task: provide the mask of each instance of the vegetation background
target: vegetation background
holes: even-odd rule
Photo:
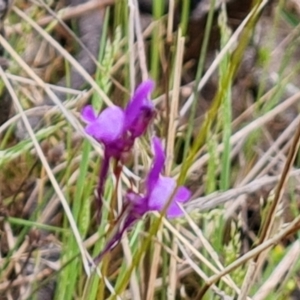
[[[0,36],[0,42],[10,66],[5,70],[1,61],[2,94],[8,93],[13,105],[10,115],[1,109],[0,145],[0,299],[7,299],[236,299],[300,299],[299,185],[300,175],[299,57],[300,7],[298,0],[208,1],[167,1],[153,0],[149,9],[148,1],[125,0],[107,1],[88,1],[80,7],[64,7],[61,1],[18,1],[13,4],[4,22],[6,37]],[[157,83],[153,98],[157,112],[152,128],[135,146],[131,161],[122,173],[120,189],[115,193],[115,180],[112,174],[106,185],[100,226],[96,223],[94,200],[102,154],[102,147],[84,134],[79,111],[90,101],[99,110],[112,103],[125,106],[136,85],[150,77]],[[140,189],[151,163],[150,141],[154,132],[163,139],[167,157],[165,173],[190,188],[193,193],[192,199],[184,207],[184,217],[171,221],[155,213],[149,214],[124,235],[121,244],[104,257],[96,270],[91,261],[104,247],[118,224],[118,214],[124,194],[129,187]],[[79,40],[77,17],[99,12],[102,32],[96,39],[100,49],[97,57],[89,57],[97,66],[96,74],[91,74],[72,56],[90,45]],[[73,68],[84,80],[86,86],[74,88]],[[93,39],[94,18],[88,22],[89,42]],[[36,116],[43,116],[43,126],[36,126]],[[117,193],[117,207],[112,200]]]

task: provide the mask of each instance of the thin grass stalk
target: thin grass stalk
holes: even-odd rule
[[[104,60],[105,52],[108,42],[108,29],[110,14],[110,8],[107,8],[105,11],[102,31],[99,50],[98,61],[99,62],[103,64]],[[98,93],[94,93],[92,97],[92,98],[91,102],[96,112],[100,112],[102,108],[103,104],[103,100],[102,99],[99,95]],[[101,85],[101,81],[103,74],[107,70],[102,70],[101,68],[97,68],[96,71],[95,77],[95,81]],[[109,87],[106,87],[105,93],[106,92],[108,91]],[[103,88],[105,88],[105,87],[101,86]]]
[[[154,245],[150,244],[143,257],[140,263],[140,271],[143,285],[142,292],[142,297],[145,298],[147,297],[148,289],[150,288],[149,286],[149,282],[151,274],[152,268],[152,264],[151,264]],[[144,231],[148,233],[152,221],[150,217],[149,219],[145,220]]]
[[[158,269],[160,261],[160,256],[162,248],[161,243],[162,245],[162,226],[158,231],[157,233],[158,243],[155,243],[151,262],[150,261],[147,263],[151,263],[151,268],[149,280],[147,286],[147,291],[146,300],[150,300],[154,299],[155,290],[154,285],[155,287],[155,281],[158,273]]]
[[[6,233],[7,239],[8,248],[11,250],[12,249],[15,247],[15,240],[13,235],[13,231],[9,223],[5,221],[4,226],[4,232]],[[17,277],[21,275],[22,266],[21,265],[19,261],[19,260],[16,259],[12,265],[12,271],[13,269]],[[23,243],[19,250],[15,254],[15,257],[19,257],[16,254],[19,254],[20,257],[28,248],[29,244],[28,241],[28,237]],[[10,280],[11,283],[14,280]],[[22,249],[22,253],[21,251]]]
[[[268,44],[264,46],[264,51],[268,53],[270,53],[275,45],[276,33],[276,27],[278,27],[279,18],[279,14],[278,11],[275,15],[273,23],[272,29],[268,37]],[[261,80],[258,85],[258,90],[256,99],[259,103],[262,99],[262,96],[266,87],[266,83],[268,83],[264,80]],[[270,61],[268,58],[261,63],[265,66],[264,67],[262,71],[262,78],[268,77],[269,75],[268,67],[270,66]],[[267,45],[269,46],[267,49]]]
[[[252,282],[253,282],[252,279],[255,273],[257,265],[256,264],[254,261],[250,261],[245,278],[244,279],[243,284],[241,288],[241,292],[238,298],[238,300],[242,300],[246,299],[249,292],[251,288]]]
[[[196,258],[214,273],[217,274],[221,271],[216,267],[212,264],[210,259],[208,259],[201,253],[190,243],[186,237],[185,237],[175,229],[174,228],[167,220],[164,220],[164,224],[168,230],[170,230],[175,237],[180,241],[179,246],[181,242],[185,247],[185,248],[189,250],[194,257]],[[227,278],[231,278],[229,277],[225,276],[220,279],[229,286],[238,293],[239,293],[240,290],[236,286],[235,284],[231,284],[232,280]],[[206,273],[202,271],[203,277],[201,275],[201,277],[207,284],[211,284],[210,283],[208,276],[206,276]]]
[[[255,300],[263,300],[270,296],[271,292],[274,291],[273,293],[278,295],[280,291],[280,287],[284,285],[288,279],[295,275],[295,271],[299,268],[300,244],[299,240],[297,240],[285,252],[284,256],[278,264],[272,273],[266,281],[262,284],[258,290],[254,295],[252,299]]]
[[[121,0],[117,0],[116,2],[115,0],[114,10],[113,27],[115,30],[121,23],[121,13],[124,8],[125,2],[126,1]],[[123,32],[122,33],[123,35]]]
[[[50,16],[46,16],[41,18],[37,21],[38,25],[43,26],[41,27],[45,26],[54,21],[58,22],[63,21],[69,20],[80,16],[85,13],[87,13],[96,10],[94,9],[99,9],[104,8],[107,6],[113,5],[115,2],[115,0],[103,0],[100,2],[97,0],[89,0],[91,1],[85,3],[70,7],[67,7],[62,9]],[[9,28],[8,33],[9,35],[12,34],[12,31],[20,32],[22,26],[23,25],[18,23]],[[44,6],[45,5],[41,0],[40,4],[41,2]]]
[[[211,135],[207,137],[207,142],[206,140],[207,148],[207,152],[209,156],[209,158],[207,164],[207,173],[205,185],[205,194],[209,194],[215,192],[217,188],[217,180],[216,176],[217,170],[219,166],[219,158],[218,154],[216,150],[217,148],[217,143],[216,136],[217,135],[212,132],[211,131]]]
[[[142,222],[138,222],[133,231],[133,233],[131,233],[131,237],[129,243],[131,249],[131,253],[135,253],[140,246],[139,235],[140,235],[143,228],[143,226]],[[127,263],[125,262],[123,262],[120,268],[120,270],[119,274],[122,274],[127,271],[126,270],[128,267]],[[115,285],[117,286],[122,279],[121,276],[118,276],[117,280]],[[134,255],[131,256],[134,257]],[[138,270],[138,269],[139,268],[135,269]],[[130,266],[132,263],[131,261],[131,263]],[[142,287],[141,289],[143,290]],[[139,276],[141,277],[143,276]],[[139,278],[141,279],[143,278]]]
[[[141,25],[139,10],[136,10],[135,17],[135,21],[134,26],[137,39],[137,43],[138,51],[137,49],[138,55],[139,63],[142,75],[142,81],[143,81],[147,80],[149,76],[148,74],[146,58],[144,41],[143,39]],[[138,7],[138,3],[137,0],[134,0],[134,3],[135,7]]]
[[[178,124],[178,113],[179,91],[183,59],[184,49],[185,38],[181,36],[181,32],[179,29],[177,40],[177,45],[176,49],[177,49],[175,61],[174,65],[175,67],[174,72],[173,90],[171,103],[169,116],[169,120],[167,140],[167,146],[166,153],[167,157],[166,172],[167,175],[170,175],[174,158],[174,147],[176,135],[176,132]]]
[[[77,276],[79,269],[79,260],[77,254],[76,240],[71,236],[64,234],[62,238],[63,242],[63,246],[61,256],[63,262],[69,261],[65,268],[59,273],[59,278],[57,287],[56,292],[55,299],[59,299],[60,296],[67,300],[73,296],[74,290],[74,286],[76,282]],[[63,224],[64,228],[68,228],[67,216],[64,216]],[[68,203],[71,205],[70,199],[68,199]],[[76,219],[73,220],[77,223]]]
[[[185,0],[180,3],[181,5],[181,10],[182,10],[181,14],[181,18],[180,27],[182,34],[182,36],[185,36],[186,34],[189,21],[190,12],[190,8],[191,4],[190,5],[191,0]]]
[[[176,295],[177,279],[177,259],[172,255],[170,256],[169,271],[169,282],[167,292],[167,299],[170,300],[175,300]],[[172,239],[172,252],[176,255],[178,255],[178,241],[176,237],[174,236]],[[179,226],[177,225],[175,225],[175,229],[179,231]],[[165,278],[166,277],[163,277],[163,281]]]
[[[109,214],[109,210],[106,208],[109,207],[109,203],[105,203],[103,206],[101,218],[101,223],[99,227],[98,228],[98,234],[99,238],[97,242],[94,246],[93,253],[93,257],[94,257],[99,254],[101,250],[105,247],[106,240],[105,239],[107,222]],[[97,295],[99,284],[99,282],[103,282],[103,278],[101,278],[95,273],[93,273],[92,276],[86,283],[86,288],[85,286],[86,294],[87,294],[86,299],[91,300],[97,299]],[[104,194],[104,199],[111,199],[113,191],[113,188],[111,184],[106,184],[106,190]]]
[[[161,291],[160,296],[161,300],[167,300],[167,296],[165,292],[166,287],[168,286],[168,282],[170,282],[170,280],[168,276],[170,266],[172,255],[168,255],[170,254],[166,251],[165,252],[165,247],[163,247],[162,255],[161,256],[162,264],[161,271],[157,277],[155,282],[157,282],[158,277],[160,276],[162,280],[161,285]],[[161,231],[163,231],[162,244],[162,245],[166,245],[167,240],[163,230]],[[169,289],[168,290],[170,293]]]
[[[110,8],[107,8],[105,11],[103,25],[101,38],[100,43],[98,59],[98,62],[102,62],[102,61],[104,58],[105,49],[106,43],[108,36],[108,30],[109,20],[111,12]],[[96,78],[97,76],[97,72],[98,74],[99,70],[98,68],[96,72]]]
[[[112,192],[109,199],[110,199],[109,204],[109,208],[107,211],[107,218],[105,218],[102,222],[105,229],[109,223],[109,228],[107,232],[104,232],[104,235],[109,238],[106,238],[104,243],[104,247],[100,250],[101,253],[102,249],[106,247],[107,243],[109,243],[110,233],[114,231],[114,212],[116,208],[116,202],[118,183],[117,185],[118,180],[117,178],[117,182],[113,182],[112,187]],[[112,252],[106,252],[101,261],[100,267],[101,269],[101,273],[103,277],[108,277],[109,267],[112,258],[111,253]],[[101,300],[105,298],[105,285],[106,285],[105,281],[100,279],[98,283],[97,294],[97,299]],[[102,210],[102,214],[103,216],[103,212]],[[95,254],[98,255],[99,253]]]
[[[208,242],[204,236],[204,235],[201,230],[189,215],[184,211],[184,214],[186,219],[190,226],[193,230],[203,246],[207,253],[211,258],[211,259],[215,264],[218,268],[219,270],[223,270],[224,268],[216,251],[214,247]],[[237,292],[238,288],[237,286],[232,279],[229,274],[226,277],[230,286],[234,288]]]
[[[132,272],[130,280],[130,287],[131,293],[137,300],[141,300],[141,289],[139,285],[139,277],[141,276],[137,276],[137,272]],[[132,262],[132,251],[129,243],[129,239],[127,233],[128,232],[125,232],[121,241],[123,248],[123,252],[125,257],[126,263],[127,266],[131,264]],[[122,191],[123,187],[120,183],[119,185],[118,182],[121,178],[118,178],[117,183],[118,195],[117,194],[118,202],[118,215],[122,214],[121,213],[124,208],[123,197],[123,193]]]
[[[174,147],[176,135],[176,131],[178,124],[178,108],[179,94],[180,80],[182,68],[184,49],[185,38],[182,37],[182,33],[181,28],[179,28],[177,37],[177,41],[176,54],[175,58],[173,74],[174,74],[172,99],[169,116],[169,121],[167,139],[167,147],[166,151],[167,157],[166,170],[166,174],[170,175],[174,158]],[[174,268],[177,264],[176,260],[174,256],[170,256],[170,260],[169,277],[173,278],[173,282],[168,287],[168,299],[172,298],[172,294],[175,298],[176,290],[176,279],[174,279],[175,274],[170,273]],[[164,251],[163,272],[166,275],[166,263],[167,256]],[[167,40],[171,41],[172,39],[171,32],[167,34]],[[168,33],[172,25],[169,22],[173,19],[168,19]],[[162,299],[166,299],[167,295],[162,291]],[[170,3],[170,14],[174,14]],[[163,284],[165,284],[165,277],[163,277]],[[176,247],[175,242],[173,242],[173,246]]]
[[[158,82],[160,71],[160,58],[159,54],[160,50],[163,45],[161,35],[161,27],[160,18],[162,17],[163,13],[164,5],[164,1],[159,0],[155,0],[151,3],[153,3],[153,12],[152,14],[156,23],[152,33],[151,43],[150,68],[150,72],[152,79],[156,82]]]
[[[40,223],[35,221],[27,220],[19,218],[12,217],[8,217],[7,216],[6,221],[12,225],[19,225],[23,227],[31,227],[29,228],[35,227],[35,228],[51,232],[53,231],[55,233],[62,233],[66,231],[68,231],[67,230],[63,228],[45,224]]]
[[[139,263],[143,255],[148,248],[153,237],[157,234],[158,230],[163,218],[163,215],[161,215],[156,222],[153,222],[148,235],[143,242],[140,248],[134,253],[133,258],[132,264],[129,267],[124,273],[120,274],[120,278],[119,285],[117,282],[115,289],[116,293],[110,297],[111,300],[115,300],[117,296],[121,294],[125,289],[130,279],[131,273],[132,273],[134,269],[138,268]]]
[[[16,262],[17,258],[21,257],[21,255],[25,252],[29,245],[29,240],[27,236],[22,236],[22,240],[20,241],[19,239],[15,239],[15,241],[13,241],[14,237],[12,236],[12,232],[10,224],[7,223],[9,222],[4,222],[4,232],[5,232],[7,236],[7,240],[9,251],[10,256],[1,262],[1,278],[6,279],[8,282],[4,284],[2,283],[1,282],[0,286],[2,289],[0,287],[0,290],[4,290],[9,289],[10,286],[13,286],[15,280],[9,280],[9,278],[15,267]],[[8,259],[14,255],[15,259],[15,260]]]
[[[9,139],[13,133],[13,126],[11,126],[9,124],[12,118],[10,118],[10,119],[0,126],[0,133],[5,130],[6,124],[8,128],[8,126],[10,126],[7,131],[5,132],[4,136],[2,135],[0,142],[0,152],[1,154],[1,149],[5,149],[7,144],[8,144]],[[0,191],[0,196],[1,194],[1,189]],[[1,165],[1,160],[0,163]]]
[[[187,261],[191,267],[199,277],[204,279],[204,280],[208,278],[206,274],[194,261],[189,255],[185,249],[184,246],[179,243],[179,248],[183,254]],[[215,285],[214,284],[210,286],[213,291],[214,293],[215,294],[207,295],[207,297],[204,296],[204,299],[211,299],[213,296],[214,295],[216,295],[222,298],[222,297],[226,299],[228,297],[230,300],[231,298],[227,295]],[[196,297],[198,297],[195,299],[203,299],[203,298],[200,298],[199,293],[198,293]]]
[[[255,180],[255,178],[260,177],[259,173],[269,159],[269,158],[274,156],[274,153],[275,155],[278,148],[279,150],[282,146],[284,142],[285,144],[297,127],[300,120],[300,114],[296,119],[292,121],[289,125],[283,132],[276,140],[273,144],[256,163],[251,169],[251,170],[242,181],[241,184],[242,185],[249,183],[251,180]]]
[[[142,299],[140,293],[139,281],[138,279],[137,272],[133,272],[131,276],[130,283],[130,288],[132,296],[134,295],[134,297],[136,300],[140,300]],[[132,263],[132,255],[127,234],[125,233],[123,238],[122,240],[122,244],[126,260],[126,264],[129,265]]]
[[[245,254],[226,267],[221,271],[212,276],[208,279],[207,283],[201,290],[200,296],[204,295],[212,284],[223,278],[227,274],[228,274],[246,262],[255,257],[261,253],[265,250],[271,247],[277,243],[285,237],[295,233],[300,230],[300,217],[297,217],[286,227],[277,234],[272,237],[256,247],[249,251]]]
[[[81,298],[82,300],[84,299],[88,300],[92,300],[96,299],[97,288],[95,291],[95,288],[93,286],[94,281],[96,276],[99,276],[95,273],[94,272],[91,276],[86,279],[85,284],[83,288],[83,292]]]
[[[134,64],[132,67],[132,61],[133,57],[131,55],[134,55],[134,51],[132,54],[130,52],[132,47],[134,43],[134,41],[131,36],[133,28],[129,28],[133,26],[133,23],[132,16],[130,16],[130,6],[127,5],[133,1],[131,0],[127,0],[129,1],[123,1],[125,6],[121,12],[122,14],[122,22],[118,25],[122,28],[123,28],[125,40],[126,40],[125,47],[125,61],[123,73],[124,79],[124,84],[128,89],[132,91],[135,87],[133,85],[131,89],[131,77],[135,74],[131,74],[131,72],[134,72]],[[127,102],[123,102],[124,104]]]
[[[230,185],[230,165],[231,161],[230,157],[231,149],[230,139],[232,131],[231,128],[231,123],[232,119],[231,114],[232,109],[231,100],[232,95],[231,90],[232,82],[229,82],[227,91],[225,91],[224,100],[222,104],[221,116],[222,136],[222,141],[224,148],[221,159],[220,190],[227,190]],[[228,41],[230,37],[230,30],[227,25],[227,21],[226,8],[224,2],[221,6],[222,10],[219,17],[221,37],[221,49],[225,46]],[[226,55],[220,65],[220,82],[223,82],[222,77],[227,77],[227,68],[229,64],[230,55]]]
[[[300,122],[294,136],[293,143],[290,148],[286,163],[282,172],[282,177],[277,186],[276,193],[268,214],[264,224],[263,224],[261,232],[259,239],[259,243],[261,243],[268,238],[271,232],[275,217],[276,212],[282,198],[289,176],[289,174],[294,162],[300,146]]]
[[[166,40],[168,44],[172,44],[173,38],[173,26],[174,22],[175,4],[175,0],[169,0],[169,9],[168,13],[167,30],[167,35]]]
[[[76,191],[74,194],[74,200],[68,203],[72,202],[72,211],[75,222],[78,224],[78,228],[82,238],[84,238],[84,233],[81,229],[88,226],[83,222],[88,222],[88,220],[84,220],[80,218],[83,211],[84,211],[85,203],[89,201],[89,199],[83,197],[85,190],[88,186],[86,182],[89,164],[89,156],[91,148],[90,144],[86,141],[84,141],[83,149],[82,154],[82,159],[80,163],[79,171],[79,175],[77,179],[76,186]],[[79,260],[80,259],[76,258],[68,265],[64,271],[60,273],[60,277],[63,280],[59,280],[58,283],[59,288],[56,289],[57,293],[57,298],[62,297],[65,299],[72,299],[74,291],[76,291],[76,284],[80,275],[80,271]],[[67,260],[74,256],[77,252],[76,241],[74,238],[66,236],[64,247],[64,255]],[[67,170],[71,171],[68,167]],[[89,210],[89,204],[87,208]]]
[[[108,252],[103,259],[101,265],[101,274],[106,277],[107,277],[109,266],[111,262],[111,254],[112,253]],[[96,299],[99,300],[104,300],[105,298],[105,283],[102,279],[101,281],[100,279],[97,292],[97,296]]]
[[[285,51],[284,55],[281,60],[281,63],[279,68],[278,77],[278,82],[272,91],[270,98],[269,96],[269,101],[266,101],[262,107],[260,112],[258,113],[263,113],[268,111],[278,103],[282,97],[285,91],[286,85],[284,79],[283,81],[284,71],[287,69],[289,61],[291,57],[298,47],[297,46],[292,44],[292,45],[286,48]],[[300,64],[296,64],[294,70],[295,68],[295,74],[293,75],[298,75],[299,69]],[[288,79],[291,80],[292,78]]]
[[[280,178],[279,176],[264,176],[250,183],[236,188],[230,189],[228,191],[221,193],[216,192],[207,196],[197,198],[186,204],[185,207],[188,212],[198,209],[202,211],[206,211],[214,208],[227,202],[239,197],[243,195],[248,195],[257,191],[264,186],[278,182]],[[300,170],[296,170],[291,172],[290,176],[291,178],[299,176]],[[226,216],[225,214],[225,219],[227,219]]]
[[[194,122],[195,118],[198,99],[198,93],[199,91],[198,86],[200,82],[204,69],[205,62],[208,46],[210,35],[212,29],[213,19],[215,7],[216,0],[211,0],[210,7],[206,24],[205,29],[203,41],[200,52],[200,57],[198,63],[193,92],[189,100],[192,104],[189,118],[188,125],[185,142],[184,147],[184,152],[183,157],[187,157],[189,150],[192,136],[194,128]]]
[[[44,20],[53,18],[52,22],[48,24],[43,24],[45,26],[48,25],[44,30],[49,33],[53,31],[57,25],[61,26],[83,50],[85,50],[90,59],[94,61],[94,62],[98,67],[100,66],[94,56],[89,50],[86,46],[71,29],[63,20],[61,17],[64,13],[65,10],[63,9],[58,12],[53,11],[46,3],[42,1],[38,1],[41,6],[50,14],[50,16],[46,16]],[[79,5],[67,8],[68,14],[67,12],[67,17],[65,20],[72,18],[76,18],[76,13],[78,14],[77,17],[78,17],[84,14],[84,11],[89,11],[93,9],[91,8],[97,4],[93,0],[84,4],[90,4],[87,6],[83,5],[83,6]],[[102,1],[102,7],[101,5],[98,10],[105,9],[106,5],[105,1]],[[37,22],[40,26],[44,26],[40,22],[43,18],[41,20],[37,20]],[[78,15],[79,9],[81,9],[80,13]],[[106,4],[112,4],[111,2]]]
[[[134,27],[135,21],[134,23],[137,7],[138,6],[135,6],[134,0],[128,0],[129,11],[128,30],[128,51],[129,71],[130,85],[130,89],[131,93],[133,93],[135,88],[135,77],[136,79],[135,70],[135,48],[134,44],[135,32],[135,25]]]

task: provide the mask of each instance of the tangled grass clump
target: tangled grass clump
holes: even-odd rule
[[[14,110],[6,115],[0,112],[0,172],[0,299],[215,299],[220,298],[258,299],[290,298],[300,292],[297,286],[299,267],[299,145],[300,141],[299,90],[296,84],[299,80],[299,51],[297,35],[300,19],[300,14],[295,0],[281,1],[256,0],[252,1],[203,1],[163,6],[164,1],[153,1],[153,10],[142,1],[92,1],[62,9],[56,4],[17,2],[5,20],[6,39],[0,35],[0,44],[6,52],[7,70],[0,66],[3,89],[13,104]],[[100,15],[88,39],[82,26],[90,22],[95,14]],[[70,53],[75,53],[81,49],[75,59]],[[6,103],[0,99],[0,107]]]

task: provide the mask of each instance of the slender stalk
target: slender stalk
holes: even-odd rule
[[[104,155],[100,169],[98,186],[97,189],[97,196],[96,200],[97,206],[97,220],[100,225],[101,220],[101,216],[100,215],[103,203],[103,199],[102,197],[104,189],[105,182],[108,174],[110,157],[106,152],[107,151],[104,151]]]
[[[182,9],[181,18],[181,22],[180,26],[183,37],[186,34],[189,21],[190,11],[190,0],[184,0],[186,1],[182,1]]]
[[[210,8],[207,21],[205,28],[205,30],[203,42],[201,48],[200,56],[197,68],[197,71],[195,79],[195,83],[192,96],[192,105],[188,123],[189,124],[185,140],[184,150],[184,154],[183,157],[186,157],[189,151],[191,139],[194,128],[194,123],[196,112],[197,102],[199,90],[198,92],[198,86],[203,73],[205,60],[208,47],[208,44],[212,27],[215,4],[216,0],[212,0],[210,6]]]

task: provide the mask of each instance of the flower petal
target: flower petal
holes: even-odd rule
[[[120,108],[116,106],[111,107],[107,108],[99,115],[97,119],[86,127],[85,132],[91,135],[99,141],[103,142],[104,144],[108,144],[115,141],[123,133],[125,116],[124,115],[124,111]]]
[[[84,122],[87,123],[91,123],[95,121],[96,121],[97,117],[93,108],[92,105],[88,105],[84,107],[81,113],[81,117]]]
[[[153,106],[153,105],[152,101],[148,99],[149,94],[151,93],[154,88],[154,82],[151,80],[146,80],[139,85],[134,93],[134,94],[132,98],[128,104],[126,108],[126,115],[129,114],[127,122],[128,121],[134,118],[130,116],[136,116],[142,106]]]
[[[150,192],[150,193],[148,197],[148,203],[149,211],[154,210],[161,211],[164,207],[172,194],[176,186],[176,183],[174,179],[167,177],[160,176],[156,183],[154,187]]]
[[[151,169],[148,175],[147,182],[147,190],[148,194],[153,190],[159,178],[159,174],[160,174],[163,168],[165,161],[165,156],[161,142],[159,138],[155,137],[153,137],[152,141],[152,145],[154,152],[154,161]]]
[[[157,182],[155,187],[151,193],[149,197],[148,202],[149,211],[154,210],[161,211],[169,200],[176,187],[176,182],[173,178],[165,177],[161,176]],[[177,191],[172,200],[166,212],[166,216],[169,218],[179,217],[183,215],[182,211],[177,203],[183,203],[189,200],[191,193],[187,188],[182,186],[177,189]]]
[[[183,203],[187,202],[191,197],[191,191],[187,188],[183,186],[180,186],[177,190],[177,191],[174,197],[174,201],[180,202]]]
[[[166,214],[168,218],[174,218],[179,217],[183,215],[183,213],[178,204],[179,203],[183,203],[189,200],[191,196],[191,192],[186,187],[182,186],[178,188],[173,200],[169,206],[167,210]]]
[[[149,124],[153,118],[155,113],[155,111],[153,107],[141,107],[139,114],[134,121],[130,127],[126,127],[126,130],[129,130],[131,134],[134,138],[139,137],[144,134]]]
[[[125,110],[126,119],[125,122],[126,130],[130,130],[137,136],[141,135],[145,130],[149,122],[153,115],[154,111],[154,106],[151,100],[148,98],[154,87],[154,83],[151,79],[141,83],[136,90],[131,100],[128,104]],[[144,124],[141,128],[140,124]],[[134,129],[137,125],[138,129]],[[151,118],[148,117],[151,116]]]
[[[183,213],[176,201],[175,201],[171,203],[167,210],[166,215],[169,218],[175,218],[180,217],[184,214]]]

